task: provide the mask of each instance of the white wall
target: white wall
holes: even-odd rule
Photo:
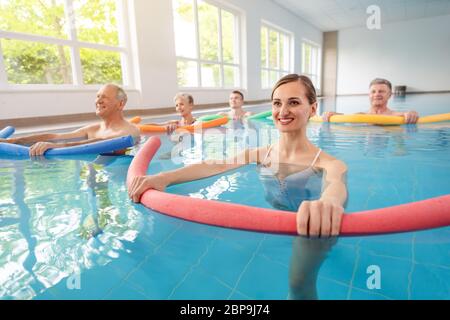
[[[376,77],[386,78],[396,85],[408,85],[408,91],[422,92],[431,91],[450,90],[450,15],[386,24],[382,24],[381,30],[369,30],[365,28],[356,28],[338,31],[338,66],[337,95],[367,93],[370,81]]]
[[[61,90],[53,91],[47,90],[39,91],[35,90],[31,91],[0,91],[0,120],[8,119],[50,116],[69,114],[95,113],[95,98],[97,90],[93,89],[91,90]],[[128,91],[129,102],[128,105],[137,105],[140,100],[140,94],[135,89]]]
[[[171,0],[150,1],[146,0],[129,1],[131,37],[131,46],[135,70],[134,75],[135,90],[128,90],[130,97],[127,109],[133,109],[171,107],[173,103],[173,97],[178,90],[176,72],[176,63]],[[242,60],[245,77],[243,90],[246,95],[246,100],[254,100],[269,99],[270,90],[262,90],[260,76],[260,25],[262,19],[294,33],[295,48],[294,72],[301,72],[301,38],[306,38],[322,45],[322,32],[275,4],[269,0],[216,0],[217,3],[228,5],[242,13]],[[92,112],[96,89],[82,91],[66,90],[39,92],[35,91],[17,92],[0,92],[0,119],[4,119]],[[229,90],[199,90],[191,91],[197,104],[217,103],[226,102],[228,98]]]

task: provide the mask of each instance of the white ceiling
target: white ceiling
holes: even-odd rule
[[[376,5],[380,8],[381,24],[385,23],[423,18],[450,14],[450,0],[271,0],[314,26],[323,31],[331,31],[355,27],[361,27],[366,25],[366,21],[369,15],[366,11],[368,6],[372,5]]]

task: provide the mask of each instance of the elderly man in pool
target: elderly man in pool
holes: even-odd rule
[[[32,144],[30,148],[30,156],[38,156],[42,155],[49,149],[67,147],[85,144],[107,139],[130,135],[134,137],[137,142],[140,135],[139,129],[134,125],[124,119],[123,114],[123,110],[127,101],[127,96],[124,90],[120,87],[114,84],[105,84],[97,93],[95,102],[96,110],[96,115],[101,118],[101,122],[83,127],[73,131],[65,133],[48,133],[31,135],[17,138],[0,139],[0,142],[19,144],[25,145]],[[81,139],[81,140],[70,142],[54,142],[58,140],[70,140],[73,139]]]
[[[395,111],[388,108],[388,101],[392,94],[392,87],[391,82],[385,79],[377,78],[372,80],[369,87],[369,98],[371,106],[368,112],[360,112],[363,114],[391,115],[394,116],[404,116],[406,124],[415,124],[419,117],[417,111],[399,112]],[[341,114],[334,112],[324,112],[322,117],[325,122],[329,122],[330,117],[334,115]]]

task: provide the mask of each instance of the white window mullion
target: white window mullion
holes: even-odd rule
[[[294,50],[295,46],[294,40],[295,41],[294,37],[288,37],[288,46],[289,58],[288,56],[289,65],[287,66],[288,72],[289,73],[293,72],[295,59],[295,54]]]
[[[219,24],[218,29],[218,44],[219,54],[220,72],[221,73],[220,80],[220,86],[223,87],[225,86],[224,71],[223,60],[223,54],[222,35],[222,9],[218,8],[218,12],[219,16],[218,23]]]
[[[311,69],[310,62],[311,64],[310,53],[310,49],[308,45],[305,48],[305,57],[307,57],[307,59],[305,61],[305,71],[308,75],[309,74]]]
[[[322,62],[321,64],[322,58],[322,51],[320,47],[318,47],[317,52],[318,50],[317,57],[318,64],[317,71],[317,82],[316,86],[320,91],[321,89],[321,80]]]
[[[239,69],[239,64],[229,63],[223,63],[224,66],[238,67]]]
[[[1,44],[1,40],[0,43],[0,90],[5,89],[8,87],[8,82],[6,70],[6,67],[4,63],[3,52]]]
[[[196,38],[197,60],[197,65],[198,81],[197,85],[198,87],[202,87],[201,68],[200,57],[201,59],[200,48],[200,44],[199,25],[198,8],[197,4],[197,0],[194,0],[194,21]]]
[[[235,14],[234,16],[234,27],[233,32],[234,36],[233,47],[233,59],[234,57],[233,63],[236,63],[236,61],[240,61],[241,55],[241,53],[239,49],[241,47],[240,44],[240,34],[239,29],[240,31],[240,25],[238,17]]]
[[[313,76],[316,72],[316,48],[312,46],[311,47],[311,72],[310,72]]]
[[[23,33],[19,32],[15,32],[7,31],[0,30],[0,37],[3,38],[18,40],[25,41],[35,42],[39,42],[54,45],[64,45],[68,46],[72,45],[72,41],[70,40],[55,38],[49,36],[45,36],[30,34]]]
[[[284,47],[285,40],[283,37],[283,43],[281,40],[283,36],[284,38],[284,34],[280,33],[279,33],[278,37],[279,43],[279,47],[278,45],[279,51],[279,66],[280,74],[279,72],[280,78],[283,72],[285,62],[286,62],[284,58],[285,58],[286,51],[285,53],[285,47],[282,48],[282,44]],[[281,52],[283,52],[283,56],[282,57]]]
[[[266,41],[266,66],[267,70],[266,75],[267,80],[265,86],[266,84],[266,88],[270,88],[271,87],[270,83],[271,83],[270,75],[271,77],[270,64],[270,30],[267,26]]]
[[[309,68],[308,73],[311,74],[313,73],[313,48],[310,44],[309,47],[309,57],[310,55]]]
[[[269,38],[270,31],[268,27],[266,27],[267,32],[266,33],[266,63],[265,67],[268,68],[269,68],[270,63],[269,63],[270,41],[270,36]]]
[[[304,43],[302,43],[301,48],[301,70],[302,74],[304,72],[304,68],[305,54],[305,50]]]
[[[304,42],[302,45],[302,73],[306,73],[306,45]]]
[[[119,35],[119,46],[127,48],[131,48],[131,43],[128,30],[126,26],[129,26],[128,15],[128,11],[127,0],[117,1],[117,24]],[[134,85],[134,77],[131,56],[129,49],[125,53],[121,53],[121,59],[122,77],[123,85]]]
[[[124,47],[118,47],[109,45],[78,41],[64,39],[54,38],[53,37],[28,34],[17,32],[4,31],[0,30],[0,37],[3,38],[33,42],[38,42],[52,45],[73,46],[79,46],[85,48],[89,48],[98,50],[113,51],[125,52],[128,50]]]
[[[280,32],[275,33],[277,34],[277,54],[276,52],[277,56],[277,64],[276,68],[279,70],[281,69],[280,56]]]
[[[302,72],[306,75],[311,78],[315,87],[320,89],[320,77],[321,67],[320,63],[321,59],[321,54],[319,46],[305,39],[302,43]],[[310,54],[309,56],[309,60],[306,59],[306,53],[308,50]],[[308,66],[308,68],[305,67]]]
[[[238,87],[241,87],[244,82],[243,67],[240,65],[242,65],[241,58],[241,47],[240,42],[241,44],[240,24],[240,20],[235,14],[234,17],[234,28],[233,32],[234,36],[234,50],[233,55],[234,59],[233,63],[234,63],[238,62],[238,66],[237,64],[239,74],[238,81]]]
[[[82,86],[83,82],[81,62],[79,51],[79,48],[76,46],[70,46],[71,55],[72,75],[74,85]],[[72,0],[65,0],[65,5],[66,9],[65,11],[67,22],[68,27],[69,39],[74,43],[76,43],[77,39],[75,19],[75,12],[74,12]]]

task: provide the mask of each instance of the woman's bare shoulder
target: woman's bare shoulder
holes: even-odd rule
[[[318,160],[317,163],[318,166],[325,169],[330,168],[345,170],[347,169],[347,166],[344,161],[341,160],[331,155],[326,152],[322,151]]]

